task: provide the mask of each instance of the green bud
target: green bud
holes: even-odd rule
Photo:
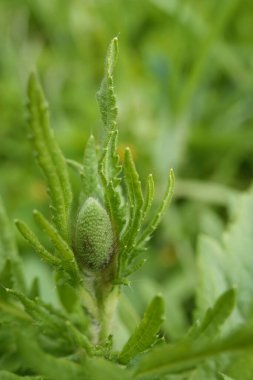
[[[109,217],[106,211],[96,199],[89,197],[84,203],[80,209],[77,218],[74,241],[75,254],[80,266],[85,267],[91,270],[98,271],[102,269],[109,261],[113,251],[113,247],[114,243],[112,227]]]

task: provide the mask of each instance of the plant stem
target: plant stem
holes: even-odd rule
[[[99,321],[99,331],[98,338],[99,344],[103,345],[105,342],[108,336],[111,332],[113,322],[113,318],[115,314],[115,311],[117,306],[119,294],[119,287],[115,286],[103,301],[102,303],[100,299],[98,299]]]

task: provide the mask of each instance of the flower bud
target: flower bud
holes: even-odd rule
[[[80,209],[77,217],[77,221],[74,240],[75,255],[80,266],[95,271],[101,270],[109,261],[113,251],[113,243],[114,243],[112,226],[108,215],[106,211],[96,199],[89,197],[84,203]]]

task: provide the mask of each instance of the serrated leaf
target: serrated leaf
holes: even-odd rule
[[[61,261],[61,265],[65,270],[71,277],[74,284],[79,282],[79,273],[78,269],[73,252],[66,241],[61,237],[56,228],[47,221],[45,217],[38,211],[34,209],[33,215],[35,220],[41,227],[48,236],[51,241],[55,247],[58,253],[58,257]]]
[[[98,163],[96,151],[95,140],[93,136],[91,135],[86,145],[84,153],[82,171],[81,170],[82,190],[82,202],[86,200],[89,197],[95,197],[100,196],[100,193],[98,177]]]
[[[173,345],[165,344],[155,348],[150,352],[144,355],[138,364],[138,368],[136,372],[136,378],[145,379],[151,379],[152,377],[166,375],[164,374],[182,373],[190,369],[194,369],[198,364],[202,364],[205,360],[217,358],[222,354],[234,354],[235,352],[238,354],[244,355],[253,348],[253,327],[251,323],[249,325],[241,327],[226,337],[212,342],[205,341],[204,343],[200,343],[197,341],[180,342]]]
[[[105,62],[104,77],[102,81],[101,86],[97,94],[97,98],[99,105],[102,118],[106,130],[115,130],[116,126],[117,111],[116,100],[114,93],[113,80],[113,71],[117,60],[118,54],[118,40],[116,36],[111,42],[108,49],[106,58]]]
[[[143,318],[138,326],[127,342],[124,346],[119,356],[119,363],[126,364],[136,356],[149,348],[154,343],[156,339],[156,335],[158,332],[164,319],[164,302],[162,297],[158,295],[152,300],[145,313]]]
[[[118,187],[120,180],[119,175],[121,171],[121,166],[119,162],[119,157],[117,151],[117,139],[118,133],[116,125],[117,113],[116,99],[113,86],[113,71],[117,60],[118,52],[118,39],[114,37],[109,46],[105,63],[105,68],[104,77],[102,81],[100,89],[97,94],[97,97],[103,122],[106,128],[107,134],[104,143],[103,142],[102,154],[99,161],[99,173],[104,190],[106,207],[110,215],[111,220],[116,236],[118,236],[124,224],[124,218],[122,210],[122,200],[119,188]]]
[[[120,184],[120,180],[119,176],[122,168],[119,162],[119,157],[117,151],[117,136],[118,132],[116,130],[108,133],[107,138],[105,139],[100,160],[99,161],[99,169],[98,169],[100,177],[104,192],[105,204],[108,212],[110,216],[111,222],[115,231],[115,235],[118,236],[124,225],[125,221],[123,206],[123,202],[119,185]]]
[[[148,177],[146,192],[144,201],[143,210],[143,219],[145,218],[149,211],[151,207],[153,201],[154,195],[154,183],[152,174],[151,173]]]
[[[219,332],[221,327],[227,319],[231,314],[235,306],[235,301],[236,293],[235,289],[230,289],[225,292],[218,298],[213,307],[207,310],[204,317],[202,321],[199,325],[195,325],[189,332],[189,337],[194,340],[197,339],[214,339]]]
[[[126,147],[125,153],[124,170],[125,176],[124,176],[127,187],[128,195],[129,207],[130,205],[128,225],[125,232],[122,238],[122,245],[123,251],[122,255],[126,252],[128,256],[126,259],[130,259],[129,255],[135,246],[136,237],[140,231],[141,223],[143,219],[143,209],[144,199],[138,173],[135,166],[130,149]]]
[[[129,265],[128,269],[125,272],[125,276],[127,277],[129,276],[140,269],[145,264],[147,260],[145,259],[143,259],[138,261],[133,263],[134,264]]]
[[[125,180],[127,185],[129,201],[131,206],[138,207],[142,208],[144,201],[141,185],[141,182],[140,182],[138,173],[135,166],[130,148],[126,148],[125,153],[124,169],[125,175]]]
[[[59,267],[61,263],[60,259],[54,256],[48,251],[46,249],[40,242],[36,236],[30,229],[26,224],[18,220],[15,220],[15,223],[19,231],[31,246],[41,259],[53,266],[55,267]]]
[[[29,135],[39,164],[46,177],[52,207],[51,209],[53,220],[57,228],[64,238],[67,238],[68,224],[68,215],[72,197],[71,187],[69,181],[66,163],[61,151],[56,141],[52,130],[49,123],[48,107],[42,90],[35,74],[33,72],[30,76],[28,86],[28,95],[29,101],[28,105],[29,115]]]
[[[168,180],[167,188],[162,202],[154,217],[143,232],[137,242],[138,246],[142,244],[149,239],[151,235],[155,230],[160,222],[172,198],[174,190],[174,185],[175,181],[174,174],[173,170],[171,169],[169,173]]]
[[[238,287],[237,304],[236,308],[238,319],[233,322],[237,323],[241,320],[252,317],[252,303],[253,285],[252,281],[253,273],[252,250],[253,244],[253,222],[252,218],[253,212],[253,196],[250,194],[244,194],[238,197],[237,207],[232,222],[223,237],[223,241],[220,243],[208,238],[201,238],[199,245],[198,263],[199,271],[199,283],[197,295],[197,314],[203,313],[203,310],[210,306],[210,303],[222,293],[226,288],[234,286]]]
[[[49,337],[50,339],[54,339],[54,344],[59,346],[62,351],[68,351],[72,346],[72,349],[76,348],[80,349],[81,348],[85,349],[89,353],[91,353],[92,347],[85,335],[78,331],[67,318],[64,313],[56,309],[49,304],[43,302],[37,298],[34,300],[27,297],[20,292],[15,291],[11,289],[6,289],[7,293],[17,298],[22,304],[28,316],[32,318],[33,324],[34,327],[45,336]]]
[[[113,131],[109,131],[107,135],[103,144],[102,153],[99,162],[99,172],[103,185],[107,184],[112,181],[113,188],[118,188],[116,187],[120,184],[120,180],[119,176],[122,168],[117,150],[118,138],[118,131],[117,129]]]
[[[21,261],[18,252],[15,241],[15,238],[9,221],[4,208],[1,197],[0,198],[0,232],[1,230],[0,237],[0,273],[3,271],[8,261],[10,263],[10,267],[11,279],[16,289],[23,291],[25,291],[25,284]]]
[[[42,351],[35,339],[32,335],[28,340],[26,335],[20,332],[17,337],[17,342],[20,354],[23,360],[24,365],[37,373],[40,373],[51,380],[57,380],[60,378],[63,380],[101,380],[101,373],[104,380],[117,380],[119,379],[126,380],[132,379],[128,372],[119,367],[117,364],[109,362],[104,359],[95,357],[90,359],[87,358],[82,364],[79,364],[64,358],[56,358]]]

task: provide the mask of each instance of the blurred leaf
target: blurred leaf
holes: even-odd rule
[[[24,278],[21,261],[19,256],[11,226],[6,214],[1,198],[0,199],[0,268],[1,278],[5,277],[4,276],[4,272],[6,269],[7,263],[10,267],[11,279],[15,288],[21,291],[25,291],[25,285]]]
[[[215,338],[219,333],[222,326],[232,312],[235,306],[235,298],[236,294],[235,289],[230,289],[222,294],[217,300],[212,308],[208,308],[202,321],[195,324],[189,333],[189,337],[194,340],[197,339],[208,339],[209,341]]]
[[[253,267],[251,257],[251,252],[253,244],[253,230],[252,226],[253,204],[253,198],[251,194],[247,193],[238,197],[236,209],[234,212],[233,219],[223,237],[223,240],[221,244],[209,238],[204,237],[200,239],[198,260],[199,272],[199,285],[197,289],[197,314],[201,314],[205,309],[209,307],[218,296],[229,287],[236,286],[238,290],[237,303],[237,309],[240,316],[245,319],[252,317],[252,295],[253,289],[251,280],[253,273]]]
[[[216,357],[222,354],[231,354],[235,351],[243,356],[251,351],[253,346],[253,340],[252,325],[248,325],[239,328],[233,333],[222,339],[217,340],[213,343],[207,342],[200,344],[197,342],[184,342],[173,345],[164,344],[161,346],[154,349],[145,355],[143,357],[138,364],[138,368],[136,374],[136,378],[145,379],[150,379],[155,376],[165,374],[183,372],[193,368],[207,359]]]

